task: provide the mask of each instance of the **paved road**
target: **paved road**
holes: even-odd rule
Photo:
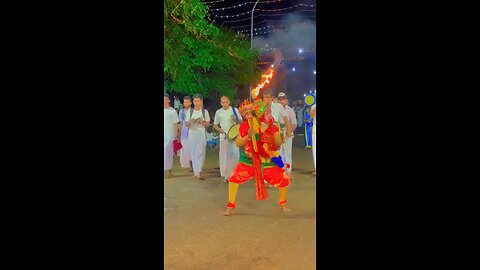
[[[225,208],[228,197],[228,184],[221,183],[218,167],[218,152],[214,150],[208,151],[205,166],[207,179],[203,181],[194,179],[191,174],[183,173],[177,159],[174,163],[173,173],[178,176],[164,181],[165,190],[164,229],[164,265],[167,270],[268,270],[306,270],[315,269],[316,263],[315,253],[316,225],[316,179],[309,174],[314,170],[311,152],[301,148],[303,137],[296,137],[294,143],[294,171],[295,177],[290,186],[287,199],[292,212],[284,215],[277,206],[278,190],[274,188],[269,188],[269,198],[265,201],[255,201],[254,180],[240,186],[237,198],[237,210],[233,216],[227,217],[220,215]]]

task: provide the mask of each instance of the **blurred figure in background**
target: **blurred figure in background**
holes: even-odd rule
[[[178,140],[178,123],[179,121],[177,113],[170,105],[170,97],[166,94],[164,94],[164,173],[167,172],[166,177],[173,177],[172,171],[173,161],[174,156],[173,141],[177,138]]]
[[[285,170],[287,174],[292,180],[294,175],[291,175],[292,170],[293,166],[292,148],[294,133],[289,137],[285,138],[285,142],[281,146],[281,155],[284,159],[284,162],[291,165]],[[288,129],[293,131],[297,128],[297,121],[296,116],[294,111],[288,104],[288,96],[282,92],[278,94],[278,99],[280,103],[283,107],[285,111],[285,114],[289,121],[290,128]],[[286,125],[284,119],[280,119],[280,123]]]
[[[182,148],[180,151],[180,163],[182,168],[185,169],[185,172],[193,172],[190,165],[191,159],[191,154],[189,141],[188,136],[188,128],[186,125],[186,117],[190,112],[192,104],[192,100],[190,96],[185,96],[183,99],[184,108],[179,111],[179,119],[181,122],[181,140]]]

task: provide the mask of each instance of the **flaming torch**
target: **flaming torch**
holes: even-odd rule
[[[273,77],[274,70],[271,67],[269,70],[269,73],[265,75],[262,75],[262,82],[257,85],[253,90],[252,88],[252,97],[254,100],[257,99],[258,96],[262,88],[270,83],[270,81]]]

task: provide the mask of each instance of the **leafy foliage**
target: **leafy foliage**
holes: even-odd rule
[[[250,50],[250,41],[239,39],[232,31],[219,28],[209,21],[208,7],[199,0],[164,0],[164,77],[167,89],[181,94],[192,94],[201,93],[205,98],[214,93],[214,96],[226,95],[233,99],[237,86],[255,82],[260,78],[260,70],[255,66],[259,54],[256,50]]]

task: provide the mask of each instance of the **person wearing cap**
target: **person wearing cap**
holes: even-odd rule
[[[178,136],[178,125],[179,121],[177,113],[170,105],[170,97],[166,94],[164,94],[164,172],[167,172],[167,177],[173,177],[172,171],[174,152],[173,142]]]
[[[214,129],[220,133],[219,140],[220,147],[219,151],[219,155],[220,175],[224,178],[223,183],[227,183],[232,173],[238,162],[239,158],[239,149],[236,145],[234,141],[230,141],[227,137],[227,133],[234,124],[241,124],[243,121],[238,109],[231,107],[229,98],[223,95],[220,100],[221,108],[216,111],[214,118]]]
[[[288,104],[288,99],[287,95],[283,92],[278,94],[278,98],[279,102],[283,107],[285,111],[285,114],[288,119],[290,123],[290,130],[295,130],[297,123],[296,115],[294,110]],[[284,159],[286,163],[290,164],[290,167],[286,169],[288,174],[292,180],[293,176],[291,175],[293,163],[292,155],[293,133],[292,136],[286,138],[285,143],[281,147],[281,154]],[[284,119],[280,119],[280,123],[286,125]]]
[[[279,99],[272,96],[272,92],[268,89],[267,89],[262,92],[263,101],[270,106],[271,110],[271,114],[274,120],[274,122],[280,130],[280,119],[283,119],[286,124],[287,137],[291,136],[292,132],[290,129],[290,123],[285,113],[283,106],[276,102],[271,102],[275,99]],[[272,185],[268,185],[267,187],[272,187]]]
[[[190,110],[186,117],[186,125],[188,128],[188,133],[189,143],[191,154],[192,165],[195,179],[204,180],[206,179],[201,175],[205,159],[207,141],[206,132],[206,128],[210,126],[210,118],[209,114],[207,110],[203,108],[203,98],[201,94],[196,94],[193,98],[194,108]]]
[[[188,129],[186,126],[186,117],[190,112],[192,104],[192,98],[189,96],[185,96],[183,99],[183,103],[184,107],[179,112],[179,119],[181,122],[181,138],[182,148],[180,151],[180,163],[182,168],[187,172],[193,172],[190,165],[191,159],[190,147],[189,143],[188,134]]]

